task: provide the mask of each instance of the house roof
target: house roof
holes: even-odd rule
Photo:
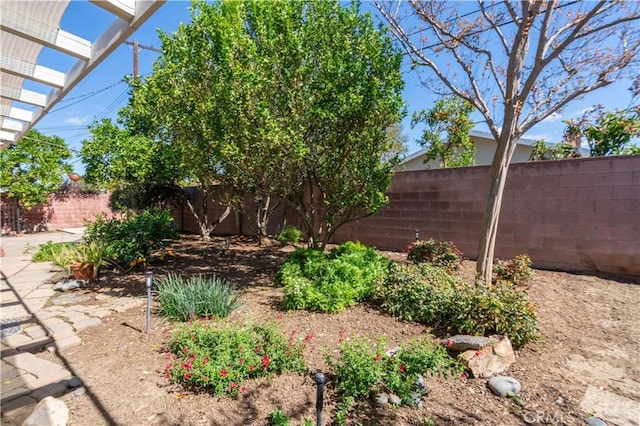
[[[495,140],[492,134],[488,132],[479,131],[474,129],[472,129],[469,133],[472,138],[478,140],[490,141],[495,143]],[[424,155],[428,149],[426,148],[420,150],[408,155],[401,161],[399,165],[409,162]],[[533,147],[538,140],[523,138],[518,139],[518,145],[530,146]],[[584,156],[589,156],[589,151],[583,148],[579,148],[580,153]],[[552,146],[556,144],[551,143]]]
[[[0,54],[0,142],[3,146],[16,142],[74,87],[164,4],[166,0],[90,0],[93,5],[106,11],[114,16],[114,22],[94,40],[87,40],[77,35],[61,29],[61,20],[71,0],[42,1],[34,0],[1,0],[0,5],[0,36],[2,47]],[[67,70],[52,69],[39,63],[40,52],[46,47],[78,60]],[[35,81],[49,88],[47,93],[25,89],[25,80]]]

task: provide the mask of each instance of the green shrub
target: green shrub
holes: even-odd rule
[[[51,241],[43,243],[36,247],[28,246],[24,253],[32,254],[32,262],[45,262],[49,261],[57,264],[56,260],[60,258],[60,253],[67,249],[72,249],[78,244],[74,242],[63,242],[55,243]],[[57,265],[61,267],[65,265]]]
[[[289,418],[286,415],[280,408],[276,408],[275,410],[268,414],[268,426],[289,426],[290,424]]]
[[[379,290],[383,308],[389,313],[402,319],[414,321],[433,326],[444,326],[454,333],[479,335],[506,334],[517,348],[538,337],[537,317],[533,306],[530,302],[526,291],[509,284],[500,282],[490,287],[482,285],[471,285],[455,279],[442,269],[426,265],[408,265],[394,267]]]
[[[326,361],[335,373],[335,379],[342,404],[338,404],[340,413],[335,416],[343,420],[352,402],[378,392],[389,392],[397,395],[404,404],[412,405],[416,403],[415,394],[423,395],[427,390],[417,385],[418,376],[429,375],[456,376],[461,374],[465,368],[448,354],[445,347],[435,343],[429,337],[422,337],[401,346],[399,351],[392,357],[385,352],[385,342],[381,337],[375,343],[363,338],[342,342],[340,346],[340,356],[336,359],[330,353],[325,354]]]
[[[463,257],[462,252],[459,251],[452,242],[443,242],[432,239],[415,241],[408,245],[404,250],[407,254],[407,258],[416,264],[424,263],[428,263],[445,268],[450,272],[457,271],[462,263]]]
[[[297,249],[278,271],[277,281],[284,285],[284,305],[286,309],[300,309],[333,313],[340,312],[358,302],[370,298],[373,294],[375,285],[383,280],[388,270],[389,260],[379,254],[373,249],[358,243],[348,242],[332,250],[326,255],[315,249]]]
[[[431,325],[445,325],[450,320],[452,305],[452,301],[455,297],[457,280],[443,269],[428,264],[418,265],[399,265],[395,264],[380,289],[383,309],[392,315],[405,320],[418,322]]]
[[[513,259],[504,261],[502,260],[497,260],[493,267],[493,283],[501,281],[506,282],[520,286],[524,286],[530,283],[535,277],[535,275],[531,268],[532,262],[529,256],[525,254],[520,254]]]
[[[290,225],[285,227],[281,233],[275,238],[283,244],[293,245],[299,242],[302,236],[302,232],[296,227]]]
[[[241,306],[240,295],[234,285],[217,276],[207,277],[203,275],[192,276],[186,279],[176,274],[171,273],[164,279],[159,281],[157,285],[161,313],[170,319],[184,321],[194,317],[207,317],[214,316],[220,318],[226,317]]]
[[[298,372],[306,371],[303,356],[304,344],[291,337],[287,340],[274,323],[255,325],[245,328],[238,328],[224,322],[208,322],[194,321],[182,325],[173,332],[168,342],[169,352],[166,357],[170,359],[165,372],[166,377],[175,383],[180,383],[193,388],[210,392],[216,396],[235,395],[246,390],[244,383],[248,379],[278,374],[289,371]]]
[[[175,224],[170,212],[165,210],[158,211],[144,211],[137,214],[128,214],[122,219],[108,219],[103,215],[97,216],[94,222],[87,222],[84,239],[88,241],[95,240],[101,241],[106,247],[108,256],[121,263],[132,267],[138,265],[145,266],[150,255],[155,251],[169,246],[171,240],[180,238],[175,229]]]

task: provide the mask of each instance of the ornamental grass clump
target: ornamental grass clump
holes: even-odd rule
[[[360,301],[366,300],[373,296],[375,286],[383,280],[387,273],[390,261],[371,248],[358,243],[348,242],[332,250],[326,255],[315,249],[297,249],[284,264],[278,272],[277,281],[284,285],[285,296],[283,301],[285,309],[298,309],[331,313],[338,313]]]
[[[211,276],[199,275],[192,276],[186,279],[179,275],[171,273],[165,278],[157,282],[157,297],[160,304],[160,310],[163,315],[172,320],[185,321],[194,317],[212,317],[225,318],[242,305],[241,294],[236,289],[235,285],[216,275]]]
[[[274,323],[261,324],[240,328],[224,321],[190,321],[174,330],[168,341],[169,351],[166,355],[169,361],[165,368],[165,376],[174,383],[182,384],[188,387],[209,392],[216,396],[236,395],[247,390],[246,380],[288,372],[304,372],[306,368],[303,356],[306,341],[295,340],[293,334],[287,339]]]

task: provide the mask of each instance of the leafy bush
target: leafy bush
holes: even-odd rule
[[[43,243],[36,247],[32,246],[28,246],[24,253],[32,254],[32,262],[45,262],[49,261],[58,264],[54,261],[59,258],[60,253],[66,249],[70,249],[75,247],[78,244],[74,242],[63,242],[55,243],[51,241]],[[65,265],[57,265],[61,267]]]
[[[385,341],[381,338],[375,343],[365,339],[357,339],[353,341],[343,341],[340,346],[340,357],[336,359],[329,354],[325,354],[326,361],[335,372],[338,390],[343,403],[338,405],[341,412],[336,414],[336,418],[343,419],[351,403],[377,392],[388,392],[396,394],[405,404],[414,405],[416,394],[423,395],[426,390],[417,384],[418,376],[429,375],[456,376],[461,374],[465,368],[448,354],[445,347],[435,343],[426,336],[402,345],[399,351],[393,356],[386,353],[384,349]]]
[[[185,280],[182,276],[170,273],[166,278],[158,282],[158,300],[160,304],[162,314],[173,320],[184,321],[194,317],[208,317],[212,316],[223,318],[227,316],[242,305],[239,294],[234,285],[217,276],[207,277],[203,275],[196,275]]]
[[[380,289],[379,294],[383,301],[383,308],[391,314],[400,318],[434,326],[439,325],[445,326],[453,333],[481,335],[500,334],[507,335],[517,348],[536,338],[538,334],[538,324],[534,306],[530,302],[526,291],[510,284],[500,282],[490,287],[482,285],[469,285],[453,278],[441,269],[426,265],[410,265],[408,266],[396,266],[389,274]]]
[[[333,313],[340,312],[358,302],[370,298],[373,294],[375,285],[383,280],[388,270],[389,260],[379,254],[373,249],[358,243],[348,242],[333,250],[327,256],[315,249],[299,249],[295,251],[280,269],[276,280],[285,286],[284,305],[286,309],[300,309]]]
[[[292,245],[300,241],[302,233],[299,229],[291,225],[284,228],[283,230],[276,238],[278,241],[284,244],[288,244]]]
[[[84,239],[88,241],[95,240],[101,241],[105,246],[109,256],[119,262],[131,266],[140,265],[145,266],[148,259],[152,252],[169,246],[170,240],[180,238],[175,229],[175,224],[170,212],[165,210],[158,211],[144,211],[137,214],[128,214],[122,219],[107,219],[105,215],[97,216],[94,222],[87,222]]]
[[[504,261],[502,260],[497,260],[493,267],[493,283],[501,281],[511,283],[520,286],[525,286],[535,278],[535,274],[531,269],[532,262],[529,256],[525,254],[520,254],[513,259]]]
[[[271,323],[251,326],[246,328],[237,328],[227,323],[194,321],[177,328],[168,341],[169,351],[166,357],[171,360],[166,367],[165,375],[175,383],[180,383],[197,389],[209,391],[216,396],[235,395],[246,390],[244,383],[248,379],[278,374],[289,371],[298,372],[306,371],[303,357],[304,343],[293,339],[293,334],[289,339],[285,338],[276,325]]]
[[[450,272],[457,271],[462,263],[463,257],[462,252],[459,251],[452,242],[443,242],[432,239],[415,241],[408,245],[404,251],[408,253],[407,258],[417,264],[424,263],[428,263],[445,268]]]
[[[289,426],[290,424],[289,418],[286,415],[280,408],[276,408],[275,410],[268,414],[268,426]]]

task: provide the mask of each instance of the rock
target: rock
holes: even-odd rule
[[[413,407],[421,408],[423,404],[422,403],[422,396],[420,393],[414,392],[410,394],[410,405]]]
[[[426,387],[424,383],[424,379],[422,375],[418,374],[416,374],[416,379],[415,386],[418,391],[422,392],[426,390]]]
[[[66,404],[62,401],[50,396],[41,400],[29,417],[24,421],[23,426],[66,426],[69,419],[69,410]]]
[[[585,423],[590,426],[607,426],[607,425],[604,421],[597,417],[593,416],[590,417],[586,418],[585,419]]]
[[[563,405],[564,403],[564,399],[562,397],[558,397],[555,402],[555,403],[559,405]]]
[[[463,352],[469,350],[479,350],[490,345],[493,341],[489,337],[468,335],[455,335],[446,340],[445,344],[447,348],[453,351],[459,352]]]
[[[395,347],[385,352],[386,355],[391,358],[391,357],[395,357],[401,350],[401,347]]]
[[[66,279],[55,284],[53,288],[53,290],[61,291],[64,292],[76,289],[84,286],[84,281],[80,280],[70,279]]]
[[[394,394],[390,394],[388,400],[390,404],[397,405],[397,406],[401,405],[402,401],[401,400],[398,396]]]
[[[490,336],[494,341],[491,345],[475,351],[469,350],[459,354],[458,358],[471,372],[474,378],[488,378],[495,374],[500,373],[508,369],[515,361],[515,355],[509,339],[505,336]]]
[[[69,387],[75,388],[81,386],[82,384],[82,380],[78,377],[72,377],[69,381],[68,383]]]
[[[388,404],[389,400],[388,395],[384,393],[378,393],[374,396],[374,400],[376,404],[380,406],[384,406]]]
[[[78,387],[73,393],[74,396],[77,397],[81,396],[86,394],[86,388],[84,387]]]
[[[505,376],[499,376],[493,377],[488,381],[488,386],[494,394],[505,397],[511,393],[514,394],[518,394],[521,390],[521,384],[515,379],[511,377]]]

